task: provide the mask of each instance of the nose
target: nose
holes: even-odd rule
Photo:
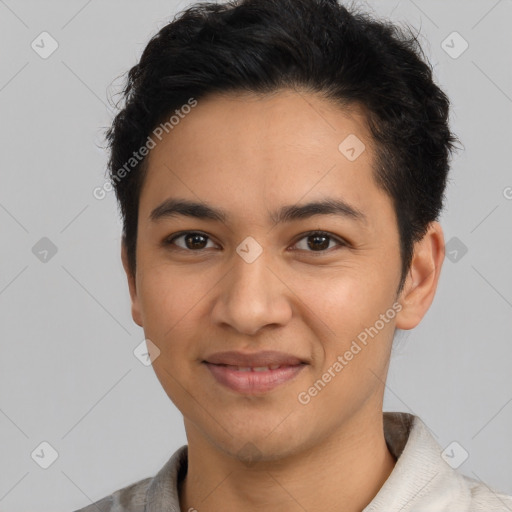
[[[232,268],[219,283],[220,290],[215,302],[212,312],[212,320],[217,325],[229,326],[240,333],[248,335],[254,335],[265,326],[282,326],[289,322],[292,316],[292,308],[290,297],[292,293],[280,277],[275,264],[274,266],[264,250],[257,259],[249,263],[237,254],[234,255]]]

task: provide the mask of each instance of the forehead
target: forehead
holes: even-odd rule
[[[364,112],[354,105],[348,110],[315,94],[288,90],[284,90],[268,95],[257,95],[252,93],[222,94],[211,95],[201,100],[157,143],[148,156],[147,174],[141,195],[141,208],[149,202],[146,208],[173,195],[203,200],[220,205],[229,200],[230,206],[248,212],[257,207],[301,202],[301,198],[312,200],[337,192],[347,201],[361,208],[371,201],[372,194],[380,194],[373,180],[374,151]]]
[[[207,152],[221,150],[230,157],[241,156],[245,157],[253,150],[256,163],[267,158],[272,160],[305,156],[328,152],[337,159],[340,155],[338,145],[348,134],[355,134],[368,145],[372,144],[366,125],[366,117],[361,107],[356,105],[343,107],[316,94],[285,89],[268,94],[240,93],[213,94],[199,100],[197,106],[187,114],[182,116],[177,125],[173,126],[169,134],[152,153],[158,155],[164,151],[172,149],[176,157],[189,150],[194,143],[196,150],[193,155],[187,154],[187,158],[193,158],[199,161],[208,157]]]

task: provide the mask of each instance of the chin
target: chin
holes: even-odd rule
[[[259,428],[253,423],[247,426],[244,425],[237,429],[230,428],[229,432],[232,436],[223,432],[226,436],[221,439],[209,436],[217,448],[232,457],[239,460],[249,466],[253,466],[257,462],[276,461],[287,457],[305,449],[308,443],[303,437],[304,433],[302,431],[299,438],[298,429],[296,425],[289,425],[280,431],[276,431],[276,425],[280,425],[277,420],[273,428],[269,428],[267,424]]]

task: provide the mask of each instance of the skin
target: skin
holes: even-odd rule
[[[374,152],[363,112],[354,107],[348,112],[311,93],[285,90],[261,97],[251,94],[212,95],[202,100],[151,152],[140,202],[135,276],[129,272],[124,244],[121,252],[131,295],[133,319],[161,352],[152,365],[167,395],[183,414],[188,444],[188,473],[180,488],[180,510],[217,511],[361,511],[376,495],[397,462],[387,448],[383,433],[382,402],[395,328],[412,329],[421,321],[434,298],[444,254],[443,232],[437,221],[431,224],[425,237],[415,245],[414,257],[403,291],[397,296],[401,268],[398,228],[390,197],[375,185],[371,169]],[[307,359],[309,363],[296,378],[259,397],[235,392],[219,384],[201,361],[213,353],[227,350],[243,351],[278,350]],[[372,326],[396,302],[403,309],[305,406],[296,399],[326,372],[365,328]],[[282,206],[320,200],[328,196],[341,199],[363,212],[367,222],[331,215],[318,215],[277,225],[267,215]],[[170,197],[201,201],[228,211],[227,223],[180,216],[153,221],[148,217],[155,207]],[[349,161],[337,147],[350,134],[355,134],[367,147],[355,161]],[[264,250],[256,260],[248,264],[235,250],[248,235],[254,238]],[[198,250],[183,237],[168,246],[162,242],[182,230],[199,231],[207,236]],[[308,247],[307,232],[319,229],[332,234],[327,248]],[[248,442],[256,447],[257,462],[247,455]],[[348,243],[337,246],[336,236]]]

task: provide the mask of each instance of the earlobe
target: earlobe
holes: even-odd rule
[[[135,323],[141,327],[143,327],[142,318],[138,296],[137,292],[135,275],[131,271],[128,262],[127,249],[124,237],[121,244],[121,256],[123,267],[127,276],[129,291],[131,299],[131,309],[132,317]]]
[[[412,329],[418,325],[428,310],[434,298],[438,283],[445,252],[443,230],[438,222],[432,222],[423,238],[415,244],[412,262],[404,287],[399,300],[403,309],[397,314],[396,327],[405,330]]]

